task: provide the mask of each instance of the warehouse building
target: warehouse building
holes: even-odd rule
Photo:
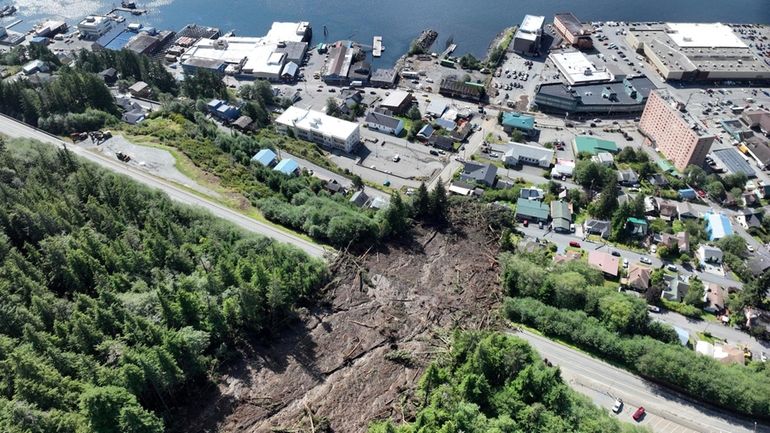
[[[535,94],[534,103],[540,111],[559,113],[593,113],[610,115],[614,113],[635,113],[643,111],[650,92],[656,88],[653,82],[644,76],[637,76],[596,84],[582,84],[570,86],[563,83],[547,83],[538,85]]]
[[[525,55],[539,55],[542,32],[545,18],[543,16],[525,15],[524,19],[515,34],[512,45],[512,51]]]
[[[359,124],[336,118],[317,111],[290,106],[275,121],[278,131],[286,135],[291,131],[295,137],[324,146],[350,153],[360,142],[360,135]]]
[[[770,68],[753,49],[741,40],[729,26],[719,23],[666,23],[658,25],[645,25],[632,27],[625,36],[630,47],[646,57],[664,79],[669,80],[697,81],[710,80],[755,80],[770,79]]]
[[[555,15],[553,25],[556,30],[567,42],[580,49],[591,49],[594,45],[590,35],[593,33],[593,28],[580,22],[572,13],[559,13]]]
[[[584,53],[577,51],[567,51],[569,52],[551,53],[548,58],[552,61],[563,77],[566,83],[570,85],[589,83],[607,82],[613,80],[613,75],[606,68],[599,71]]]

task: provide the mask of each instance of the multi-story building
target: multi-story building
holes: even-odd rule
[[[612,115],[618,113],[633,113],[643,111],[648,97],[651,91],[657,87],[646,76],[639,76],[615,80],[603,83],[578,84],[570,86],[563,83],[544,83],[537,86],[534,102],[542,112],[571,113],[599,113]]]
[[[115,26],[116,22],[112,19],[108,17],[91,15],[83,19],[77,26],[77,28],[82,38],[89,40],[95,40],[111,31]]]
[[[539,54],[544,18],[543,16],[526,15],[514,36],[512,47],[512,51],[521,54],[525,54],[534,55]]]
[[[290,131],[297,138],[316,143],[323,146],[348,152],[352,151],[360,141],[360,135],[359,124],[336,118],[317,111],[292,106],[287,109],[276,120],[277,130],[282,133],[288,135]]]
[[[589,49],[593,47],[593,42],[590,35],[593,33],[593,28],[580,22],[572,13],[557,13],[554,18],[554,27],[567,42],[580,49]]]
[[[674,99],[666,90],[656,90],[651,92],[640,120],[640,130],[658,149],[667,159],[671,160],[676,168],[682,172],[688,165],[702,165],[711,145],[715,139],[697,119],[686,112],[684,104]]]

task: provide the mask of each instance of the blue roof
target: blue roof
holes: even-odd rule
[[[502,117],[502,124],[513,128],[525,130],[530,130],[534,129],[534,117],[515,112],[505,112]]]
[[[717,240],[733,234],[733,229],[728,217],[723,214],[716,214],[711,212],[706,214],[704,218],[707,222],[707,226],[706,230],[710,241]]]
[[[453,121],[441,118],[435,120],[436,125],[442,128],[450,131],[455,129],[456,125],[457,124]]]
[[[274,169],[283,173],[289,175],[293,174],[299,167],[297,162],[291,159],[284,159],[278,163]]]
[[[678,191],[678,194],[683,198],[695,198],[697,194],[696,194],[695,190],[691,189],[692,188],[688,188],[686,189],[682,189]]]
[[[132,37],[136,35],[134,32],[124,31],[119,34],[104,46],[106,47],[104,48],[115,51],[118,51],[124,48],[128,43]]]
[[[208,108],[214,110],[218,109],[224,103],[222,100],[216,99],[212,99],[207,105]]]
[[[265,149],[260,150],[257,154],[253,156],[251,160],[259,163],[264,166],[268,166],[272,164],[276,158],[276,154],[270,149],[265,148]]]

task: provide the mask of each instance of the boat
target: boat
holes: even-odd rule
[[[0,11],[0,17],[5,17],[13,15],[17,10],[17,8],[13,5],[5,5]]]
[[[136,3],[133,1],[127,1],[123,0],[121,4],[122,7],[128,9],[136,9]]]

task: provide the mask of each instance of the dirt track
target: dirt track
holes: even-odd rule
[[[467,205],[453,215],[453,229],[443,234],[417,227],[413,242],[379,251],[372,250],[361,256],[348,256],[334,265],[335,280],[327,287],[322,305],[301,313],[301,320],[275,339],[271,346],[255,348],[254,354],[223,375],[209,396],[201,396],[199,403],[203,409],[184,426],[183,431],[221,432],[314,431],[363,432],[371,420],[390,417],[396,420],[408,419],[413,410],[409,398],[427,362],[444,349],[450,329],[488,327],[500,300],[497,263],[497,235],[489,229],[478,207]],[[308,414],[314,413],[312,426]]]

